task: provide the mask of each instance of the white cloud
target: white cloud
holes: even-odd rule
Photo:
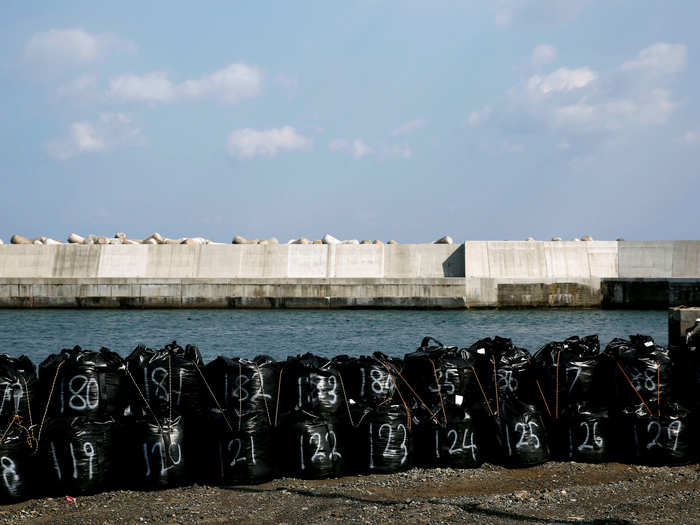
[[[169,81],[165,72],[154,72],[142,76],[132,75],[123,75],[110,80],[110,84],[109,95],[113,97],[128,101],[133,100],[137,101],[158,102],[170,102],[174,100],[176,96],[176,90],[172,83]]]
[[[478,126],[488,121],[492,113],[492,109],[489,105],[482,108],[471,112],[468,117],[467,120],[468,125],[473,126]]]
[[[248,128],[235,130],[228,136],[228,151],[234,158],[249,159],[257,156],[272,157],[283,151],[309,150],[312,146],[312,140],[300,134],[291,126],[262,130],[256,130]]]
[[[28,61],[38,63],[45,67],[77,66],[91,63],[103,58],[112,51],[127,51],[131,52],[135,50],[134,44],[109,34],[92,34],[80,29],[52,29],[45,32],[40,32],[32,35],[25,45],[24,56]]]
[[[658,73],[669,74],[679,72],[684,70],[686,66],[687,56],[687,50],[685,45],[659,42],[652,45],[640,51],[637,57],[633,60],[623,63],[621,67],[622,71],[641,70],[645,70]]]
[[[262,74],[259,68],[242,63],[233,63],[222,69],[199,79],[185,81],[178,88],[184,97],[199,99],[204,98],[214,98],[231,103],[235,103],[242,99],[255,97],[260,93],[262,81]]]
[[[421,128],[426,124],[425,119],[418,119],[412,120],[403,124],[392,131],[390,135],[395,136],[408,135]]]
[[[535,66],[542,66],[550,63],[556,60],[558,54],[557,50],[554,46],[547,44],[541,44],[536,46],[533,50],[531,57],[531,63]]]
[[[106,113],[101,115],[96,122],[82,121],[72,123],[66,136],[49,141],[46,145],[46,150],[49,155],[60,160],[65,160],[86,153],[96,153],[108,151],[121,146],[136,145],[143,142],[143,138],[139,130],[128,116],[118,113]]]
[[[597,79],[597,74],[586,67],[574,69],[561,68],[545,76],[534,75],[527,81],[527,86],[530,93],[536,96],[543,95],[564,91],[571,91],[585,87]]]
[[[492,120],[494,126],[501,126],[505,129],[545,128],[557,133],[559,141],[568,141],[565,134],[594,133],[634,133],[644,128],[667,124],[679,105],[664,75],[649,75],[647,71],[679,71],[685,61],[678,58],[685,55],[677,50],[661,52],[656,44],[641,51],[635,59],[609,71],[597,72],[586,66],[577,68],[562,67],[550,73],[533,75],[508,90],[504,98],[490,111],[491,106],[471,113],[467,121],[472,127]],[[663,67],[658,64],[660,55],[671,57]]]
[[[186,80],[180,84],[173,84],[168,78],[166,72],[154,72],[142,75],[127,74],[111,79],[109,93],[111,97],[123,100],[153,102],[171,102],[182,99],[215,99],[230,103],[236,103],[243,99],[257,96],[261,92],[262,78],[262,72],[256,67],[241,63],[233,63],[220,70],[197,79]]]

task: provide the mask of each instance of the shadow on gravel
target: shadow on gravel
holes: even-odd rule
[[[524,523],[561,524],[584,525],[634,525],[633,521],[622,519],[595,519],[589,520],[567,519],[551,519],[525,515],[514,513],[482,508],[477,504],[460,504],[431,500],[423,500],[424,503],[451,505],[460,509],[469,514],[487,516],[493,518],[499,518],[508,519]],[[247,493],[270,493],[286,491],[304,497],[327,499],[344,499],[359,503],[387,506],[406,505],[407,501],[362,498],[339,493],[326,493],[282,487],[271,489],[258,489],[250,487],[225,487],[225,490]]]

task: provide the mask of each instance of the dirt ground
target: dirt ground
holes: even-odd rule
[[[700,523],[700,503],[695,499],[700,493],[700,465],[676,467],[649,467],[617,464],[586,464],[562,462],[550,462],[540,466],[524,469],[508,469],[487,464],[472,470],[438,469],[413,469],[399,474],[355,476],[326,480],[277,479],[261,485],[221,487],[195,486],[153,492],[119,491],[79,497],[72,503],[63,498],[46,498],[0,507],[0,523],[73,524],[92,525],[131,523],[185,524],[266,523],[454,523],[463,522],[505,524],[525,523],[564,524]]]

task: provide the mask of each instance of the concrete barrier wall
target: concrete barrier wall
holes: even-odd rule
[[[198,246],[176,245],[80,245],[72,246],[0,245],[0,278],[22,277],[31,278],[66,277],[99,278],[125,277],[130,278],[385,278],[419,278],[464,277],[464,247],[460,245],[212,245]]]
[[[698,288],[691,283],[700,279],[700,241],[618,242],[611,241],[564,242],[469,241],[461,245],[213,245],[197,246],[175,245],[88,245],[70,246],[0,245],[0,299],[3,306],[46,305],[219,306],[255,306],[266,305],[471,307],[496,306],[597,306],[611,298],[606,304],[614,305],[616,296],[632,307],[647,287],[657,296],[663,287],[671,297],[692,299]],[[665,281],[683,279],[682,286],[659,285],[658,280]],[[642,279],[632,284],[614,284],[631,280]],[[601,279],[609,283],[601,288]]]
[[[466,297],[468,305],[476,307],[491,306],[595,306],[601,303],[600,281],[601,277],[618,277],[618,243],[614,241],[564,242],[470,241],[465,243],[465,272],[467,283]]]

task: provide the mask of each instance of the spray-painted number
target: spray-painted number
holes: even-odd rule
[[[162,367],[155,367],[150,372],[149,378],[149,368],[144,368],[144,378],[146,399],[151,400],[151,384],[153,387],[153,396],[158,400],[170,402],[170,390],[172,386],[169,380],[169,375],[168,370]],[[176,397],[174,401],[178,407],[182,398],[183,382],[186,369],[180,368],[178,376],[179,376],[178,383],[176,390]]]
[[[536,432],[539,427],[539,425],[533,421],[527,422],[517,422],[514,426],[515,432],[520,432],[520,437],[518,441],[515,445],[515,448],[518,449],[531,446],[536,449],[540,448],[541,444]],[[506,434],[506,441],[508,448],[509,456],[513,456],[510,440],[510,433],[508,425],[504,425]]]
[[[13,408],[13,413],[17,413],[19,410],[19,406],[24,394],[24,389],[18,380],[14,382],[10,382],[6,381],[0,382],[0,387],[4,387],[4,389],[0,403],[0,416],[4,413],[6,403],[10,403]]]
[[[337,439],[334,431],[330,430],[325,433],[325,440],[322,438],[322,434],[318,432],[311,433],[309,437],[309,444],[315,449],[310,459],[311,464],[319,461],[340,459],[342,456],[337,450]],[[300,437],[300,466],[301,470],[305,470],[306,466],[305,462],[304,447],[304,433]]]
[[[163,476],[167,471],[181,463],[182,459],[182,451],[179,443],[172,443],[165,448],[160,441],[156,441],[150,448],[150,454],[148,443],[143,443],[143,450],[146,470],[145,477],[151,477],[151,465],[153,460],[157,460],[160,465],[160,475]],[[158,453],[156,456],[156,449],[158,449]]]
[[[88,409],[96,409],[99,404],[99,386],[97,380],[93,377],[89,378],[83,375],[74,375],[68,382],[68,408],[79,412]],[[65,400],[64,387],[61,390],[61,412],[63,413],[65,409]]]
[[[2,468],[2,476],[4,484],[8,491],[12,494],[16,494],[17,489],[20,482],[20,477],[16,471],[16,466],[13,460],[5,455],[0,458],[0,465]]]
[[[457,369],[450,368],[444,371],[440,370],[436,370],[436,381],[434,385],[432,382],[428,385],[429,390],[434,393],[438,393],[439,392],[446,395],[450,395],[454,394],[456,390],[455,383],[459,381],[459,375]]]
[[[593,450],[597,447],[599,448],[603,446],[604,442],[602,437],[597,434],[597,428],[598,422],[596,421],[592,423],[592,424],[586,421],[582,421],[578,425],[585,428],[586,433],[584,441],[577,447],[579,451],[589,450]]]
[[[682,427],[682,424],[680,420],[675,420],[668,424],[666,428],[666,433],[669,441],[673,441],[672,450],[676,451],[678,446],[678,442]],[[659,422],[653,420],[648,423],[647,430],[651,434],[653,427],[657,428],[653,438],[646,446],[647,450],[656,446],[660,447],[662,446],[658,441],[661,436],[663,428]]]
[[[392,393],[392,376],[387,372],[374,368],[370,368],[369,371],[371,392],[378,395],[387,395]],[[367,379],[367,369],[363,367],[360,370],[361,378],[360,397],[364,397],[365,395]]]
[[[449,455],[460,454],[466,451],[471,451],[472,459],[476,461],[477,446],[474,442],[474,436],[473,432],[465,428],[462,438],[460,446],[458,446],[459,438],[459,431],[454,429],[449,429],[447,435],[448,440],[452,437],[452,441],[448,450]],[[439,429],[435,429],[435,447],[436,457],[440,459],[440,447],[439,438],[441,433]]]
[[[226,402],[233,398],[240,402],[248,400],[249,398],[254,402],[261,398],[271,399],[272,395],[264,393],[263,386],[263,378],[261,373],[257,372],[259,379],[259,384],[256,392],[252,396],[247,386],[250,382],[252,378],[245,374],[235,374],[233,382],[229,391],[230,375],[226,374],[224,378],[225,386],[225,390]]]
[[[338,402],[337,387],[337,382],[336,377],[332,375],[327,376],[321,376],[312,372],[308,377],[298,377],[298,408],[302,408],[307,404],[314,404],[324,395],[332,406]]]
[[[394,435],[394,428],[388,423],[384,423],[378,428],[377,437],[380,441],[383,436],[383,430],[386,430],[386,445],[382,453],[382,457],[391,457],[396,455],[396,451],[392,451],[392,439]],[[402,424],[398,424],[396,428],[396,432],[402,432],[402,441],[398,448],[401,454],[400,464],[402,465],[406,462],[408,455],[407,441],[408,435],[406,427]],[[373,424],[369,423],[369,443],[370,447],[369,468],[373,469],[375,468],[374,459],[374,441]]]

